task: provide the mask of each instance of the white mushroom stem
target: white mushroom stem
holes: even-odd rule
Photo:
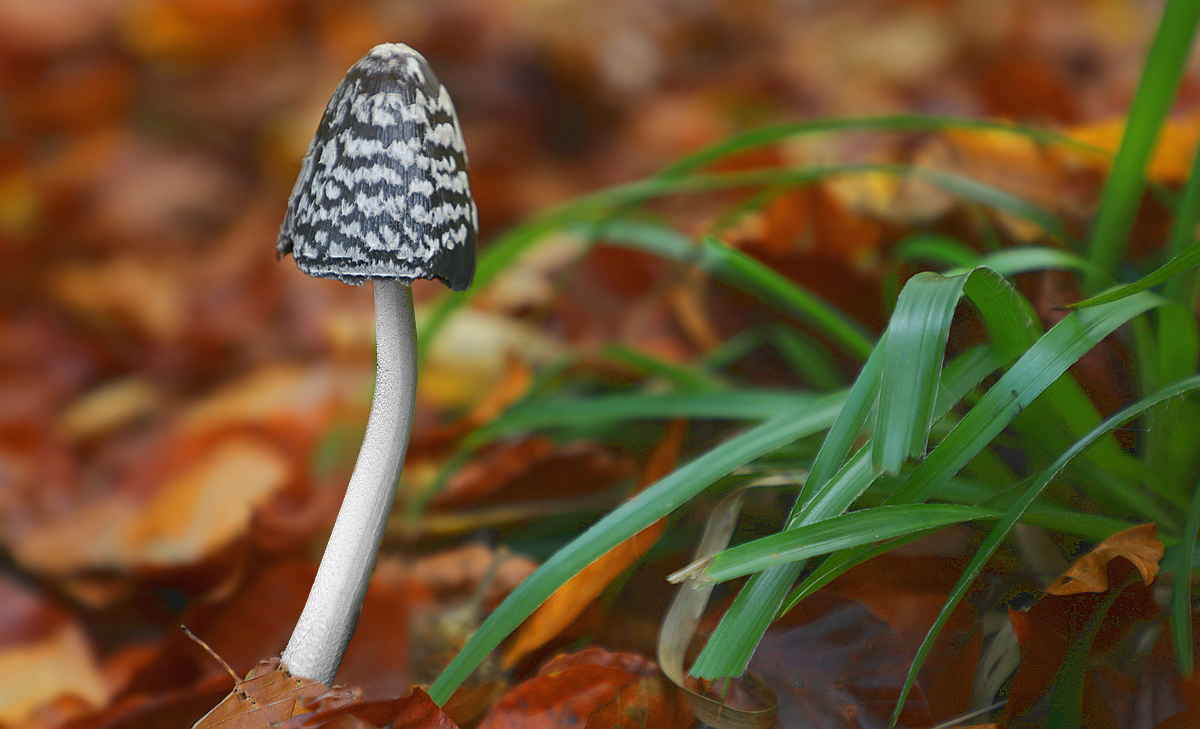
[[[416,378],[416,334],[410,286],[392,280],[374,279],[377,343],[377,376],[372,405],[362,446],[308,600],[281,660],[295,676],[314,679],[331,685],[355,628],[391,508],[412,427]]]

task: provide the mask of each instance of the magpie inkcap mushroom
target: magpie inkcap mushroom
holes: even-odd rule
[[[331,684],[356,624],[397,487],[413,419],[416,378],[416,335],[410,285],[415,278],[437,279],[460,291],[473,279],[478,219],[467,176],[467,154],[454,105],[422,55],[402,44],[377,45],[349,71],[332,96],[303,161],[277,241],[278,256],[291,254],[302,271],[314,277],[337,279],[356,286],[370,279],[374,286],[377,338],[377,384],[362,446],[308,600],[281,660],[294,675]]]
[[[332,96],[303,161],[278,239],[277,252],[292,255],[301,270],[314,277],[331,278],[358,285],[367,279],[439,279],[455,290],[465,290],[473,280],[478,219],[467,176],[468,157],[456,112],[449,95],[423,57],[405,44],[377,45],[349,71]]]

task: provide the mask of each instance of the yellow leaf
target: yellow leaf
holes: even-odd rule
[[[46,638],[35,643],[10,647],[0,651],[0,723],[15,723],[21,721],[34,709],[61,696],[73,695],[94,706],[103,706],[109,699],[103,676],[95,662],[91,648],[81,628],[73,623],[69,623]]]

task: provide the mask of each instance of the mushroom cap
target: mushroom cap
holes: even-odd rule
[[[448,93],[420,53],[403,44],[378,44],[350,69],[333,94],[305,156],[289,201],[276,245],[279,256],[291,253],[300,269],[313,277],[332,278],[356,285],[370,278],[400,279],[409,283],[416,278],[438,279],[457,291],[467,289],[474,275],[478,216],[467,178],[468,158],[457,115]]]

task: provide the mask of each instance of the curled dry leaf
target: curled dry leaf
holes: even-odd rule
[[[1141,575],[1143,582],[1148,585],[1152,583],[1159,570],[1159,561],[1164,557],[1164,548],[1157,536],[1157,524],[1151,523],[1136,526],[1117,533],[1100,543],[1090,552],[1079,559],[1047,588],[1048,593],[1054,595],[1071,595],[1085,592],[1100,593],[1108,589],[1108,563],[1116,558],[1124,558],[1133,564]]]

